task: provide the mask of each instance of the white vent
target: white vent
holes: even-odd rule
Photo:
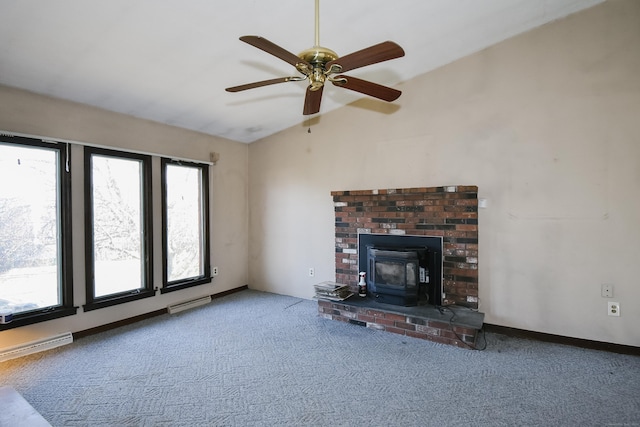
[[[71,332],[68,332],[63,334],[27,343],[0,351],[0,362],[24,356],[51,349],[73,343],[73,336]]]
[[[169,314],[173,314],[193,308],[207,304],[211,302],[212,298],[209,296],[187,301],[168,306],[167,309]]]

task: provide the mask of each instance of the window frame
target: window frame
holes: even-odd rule
[[[162,277],[163,285],[161,289],[162,294],[204,284],[212,283],[211,270],[210,233],[209,180],[209,164],[167,158],[161,157],[161,170],[162,238]],[[202,201],[201,206],[203,242],[203,258],[204,266],[202,275],[190,278],[177,280],[168,282],[168,239],[167,190],[167,176],[166,171],[167,165],[173,165],[193,167],[200,169],[201,177],[201,187],[200,189]]]
[[[73,305],[73,276],[71,198],[71,169],[70,148],[68,143],[51,142],[22,136],[16,136],[0,134],[0,141],[5,144],[9,144],[32,147],[57,151],[58,161],[57,175],[58,179],[58,230],[60,237],[59,244],[58,274],[60,298],[60,304],[44,308],[15,313],[11,322],[6,324],[0,324],[0,331],[47,321],[76,314],[78,307]]]
[[[152,158],[148,155],[90,146],[84,146],[84,197],[85,219],[85,256],[86,302],[83,308],[85,312],[112,306],[154,296],[156,293],[153,280],[153,219],[152,196]],[[142,256],[144,264],[143,269],[142,288],[135,289],[98,297],[95,296],[95,280],[93,218],[93,193],[92,164],[91,160],[93,155],[140,161],[142,168],[140,188],[142,197],[141,206],[143,210],[142,217],[141,232],[143,237],[142,248],[143,252]]]

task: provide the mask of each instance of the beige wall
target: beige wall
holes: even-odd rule
[[[480,310],[486,313],[487,323],[586,339],[640,346],[640,285],[636,268],[640,259],[640,142],[640,1],[624,0],[608,2],[504,42],[398,86],[404,93],[394,106],[365,100],[321,116],[308,135],[306,126],[298,126],[249,146],[250,241],[249,274],[251,287],[310,299],[313,283],[334,279],[333,203],[329,191],[469,184],[479,186],[479,197],[488,199],[488,207],[479,211]],[[621,318],[606,316],[607,300],[599,295],[602,283],[614,284],[614,301],[621,302]],[[316,277],[308,277],[308,267],[315,267]],[[330,86],[324,96],[338,89]]]
[[[253,288],[310,299],[313,283],[334,279],[334,234],[331,191],[467,184],[479,186],[479,197],[488,199],[489,207],[480,211],[480,307],[489,323],[580,338],[640,346],[640,284],[634,270],[640,258],[640,197],[640,120],[640,1],[611,1],[507,41],[401,85],[403,95],[394,105],[362,100],[314,120],[310,135],[302,125],[248,146],[218,138],[32,94],[0,86],[0,129],[113,147],[205,161],[213,150],[221,154],[221,161],[212,168],[212,261],[221,271],[212,284],[68,317],[0,333],[0,348],[66,331],[79,331],[163,308],[168,304],[249,284]],[[82,176],[75,174],[73,194],[75,303],[84,304]],[[614,284],[614,300],[621,303],[622,317],[608,317],[600,289],[602,283]],[[160,194],[154,194],[155,224],[160,222]],[[155,259],[159,262],[161,232],[156,228]],[[82,162],[78,146],[73,151],[73,162]],[[315,267],[316,277],[308,277],[308,267]]]
[[[80,309],[77,315],[0,332],[0,349],[59,333],[80,331],[164,308],[169,304],[216,293],[246,285],[248,281],[247,259],[248,247],[248,151],[247,145],[84,106],[0,86],[0,130],[69,140],[127,150],[154,153],[166,156],[209,162],[211,152],[221,153],[219,162],[210,168],[211,182],[211,236],[212,266],[219,266],[220,274],[209,284],[85,313]],[[82,167],[74,170],[72,186],[73,221],[74,299],[77,306],[84,304],[85,284],[84,277],[83,192]],[[161,287],[161,194],[154,191],[154,231],[155,287]],[[72,149],[72,164],[81,165],[83,161],[82,147],[76,144]],[[160,158],[154,158],[154,183],[159,191],[160,169]]]

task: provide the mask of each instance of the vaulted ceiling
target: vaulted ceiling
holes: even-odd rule
[[[259,35],[296,54],[314,45],[315,0],[0,0],[0,84],[77,102],[242,142],[249,143],[305,121],[302,111],[307,82],[289,82],[236,93],[224,92],[226,87],[279,77],[299,75],[291,65],[238,40],[242,35]],[[598,3],[602,0],[320,0],[320,44],[344,55],[387,40],[394,41],[404,48],[407,56],[352,71],[350,75],[389,86],[393,86],[515,35]],[[350,103],[364,96],[330,85],[324,91],[320,115]]]

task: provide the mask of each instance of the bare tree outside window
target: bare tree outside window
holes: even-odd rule
[[[59,160],[57,150],[11,144],[0,144],[0,237],[0,308],[9,309],[16,313],[58,305],[61,303],[59,226],[60,222],[58,176]]]
[[[141,178],[142,166],[141,161],[94,154],[91,158],[93,228],[94,296],[98,297],[143,288],[143,244],[142,225],[143,219]]]
[[[167,280],[170,282],[204,276],[204,235],[202,212],[202,179],[201,168],[174,164],[166,164],[166,181],[167,255]]]

